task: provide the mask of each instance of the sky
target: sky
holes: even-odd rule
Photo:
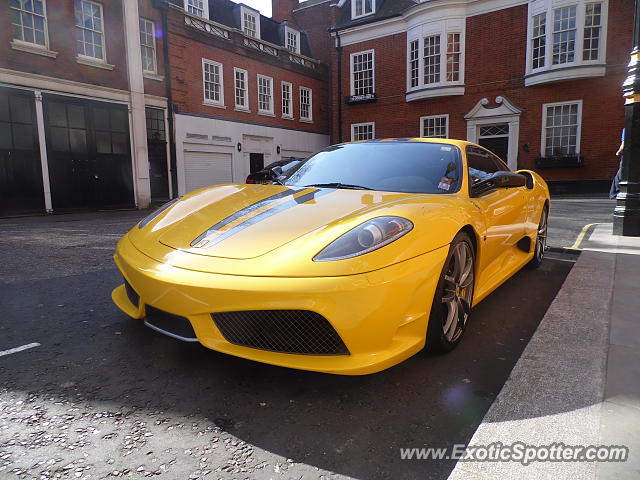
[[[271,0],[233,0],[237,3],[243,3],[251,7],[258,9],[262,15],[269,17],[272,15],[272,9]]]

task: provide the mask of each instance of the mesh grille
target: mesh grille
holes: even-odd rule
[[[276,352],[315,355],[349,355],[349,351],[337,333],[324,317],[314,312],[302,310],[260,310],[254,311],[223,312],[213,314],[214,321],[226,340],[233,344]]]
[[[134,306],[138,307],[139,305],[139,296],[132,287],[126,279],[124,281],[127,296],[129,300]]]

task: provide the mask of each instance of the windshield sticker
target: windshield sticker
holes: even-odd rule
[[[446,191],[450,190],[453,179],[445,177],[443,177],[438,185],[438,189],[444,190]]]
[[[452,150],[452,147],[448,146],[441,146],[440,149],[442,151],[446,151],[448,152]]]

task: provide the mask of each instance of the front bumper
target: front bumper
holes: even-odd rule
[[[119,243],[114,259],[120,271],[141,299],[137,306],[131,302],[123,284],[112,292],[113,301],[126,314],[137,319],[145,318],[145,305],[187,318],[191,324],[201,344],[211,349],[248,359],[280,366],[328,373],[358,375],[378,372],[402,361],[424,348],[428,316],[438,279],[447,254],[447,246],[407,261],[366,274],[333,277],[297,278],[245,276],[210,273],[179,268],[155,260],[141,253],[126,236]],[[248,310],[307,310],[318,313],[329,321],[348,349],[350,355],[306,355],[274,352],[232,344],[223,337],[212,318],[212,313]]]

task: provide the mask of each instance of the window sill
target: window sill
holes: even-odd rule
[[[294,117],[290,115],[282,115],[281,118],[285,120],[289,120],[293,121],[294,119]]]
[[[204,106],[208,106],[222,109],[226,109],[227,108],[224,104],[216,103],[209,101],[204,100],[203,103]]]
[[[97,68],[103,69],[111,71],[115,68],[115,66],[107,63],[105,61],[89,59],[88,57],[81,56],[77,56],[75,61],[79,64],[92,67]]]
[[[259,111],[258,110],[258,115],[266,116],[271,117],[275,117],[275,114],[271,112]]]
[[[604,64],[586,64],[579,65],[560,67],[527,74],[525,77],[525,86],[531,86],[540,84],[557,82],[576,79],[587,78],[600,77],[604,76],[606,72],[606,68]]]
[[[30,53],[47,57],[55,59],[58,55],[58,52],[53,51],[43,46],[37,44],[33,44],[14,39],[10,43],[11,48],[15,50]]]
[[[306,119],[300,118],[300,122],[311,124],[313,124],[313,120],[311,119]]]
[[[465,91],[465,85],[450,85],[431,87],[424,88],[407,92],[406,95],[406,101],[408,102],[431,98],[447,96],[457,96],[464,95]]]
[[[157,81],[161,81],[160,82],[164,81],[164,76],[156,73],[150,72],[143,72],[143,77],[146,79]]]
[[[251,110],[249,108],[241,107],[236,106],[234,109],[236,111],[246,113],[251,113]]]

